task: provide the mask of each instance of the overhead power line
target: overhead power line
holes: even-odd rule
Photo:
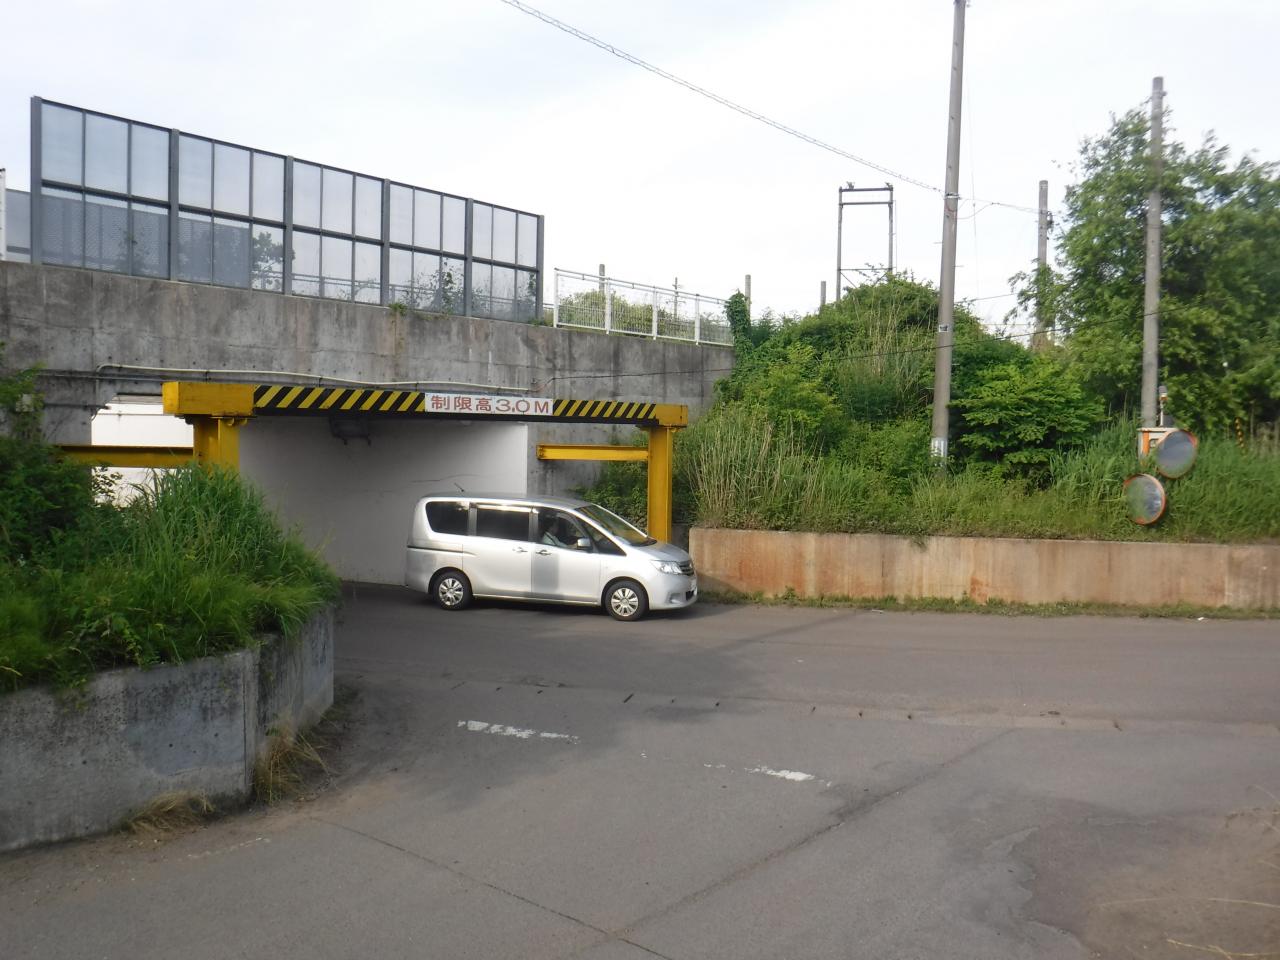
[[[667,71],[519,0],[500,0],[505,4],[567,34],[742,115],[816,147],[903,182],[937,194],[945,194],[943,189],[836,146],[758,112]],[[967,198],[973,201],[1038,215],[1038,209],[1008,202]]]

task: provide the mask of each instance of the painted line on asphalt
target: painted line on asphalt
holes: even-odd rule
[[[577,744],[580,740],[577,736],[561,733],[542,731],[474,720],[461,720],[456,723],[459,728],[463,728],[471,732],[484,733],[517,738],[524,740],[532,739],[559,740]]]
[[[760,774],[792,782],[802,783],[812,781],[828,787],[832,786],[831,781],[820,780],[814,775],[799,771],[784,769],[776,769],[762,765],[746,768],[732,768],[725,764],[702,763],[703,768],[718,770],[731,770],[735,772],[743,772],[751,774]]]
[[[797,771],[773,769],[765,766],[758,766],[753,768],[749,768],[746,772],[753,773],[759,773],[786,780],[798,782],[808,781],[816,779],[812,774]]]

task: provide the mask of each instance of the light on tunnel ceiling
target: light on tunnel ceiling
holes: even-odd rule
[[[351,440],[364,440],[366,444],[371,446],[371,430],[367,420],[356,418],[331,418],[329,422],[332,436],[343,441],[344,445]]]

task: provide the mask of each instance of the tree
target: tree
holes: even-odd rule
[[[1275,420],[1280,411],[1280,167],[1244,156],[1232,165],[1228,149],[1209,135],[1195,151],[1171,139],[1166,141],[1162,182],[1163,207],[1161,331],[1161,380],[1170,390],[1170,410],[1179,422],[1196,429],[1222,429],[1236,420]],[[1066,213],[1056,238],[1061,269],[1044,291],[1058,327],[1067,334],[1068,357],[1086,384],[1116,410],[1135,407],[1140,393],[1146,199],[1151,185],[1148,155],[1149,121],[1144,111],[1135,110],[1115,119],[1106,134],[1083,143],[1077,169],[1081,179],[1066,191]],[[1035,293],[1023,287],[1024,304]]]
[[[1102,418],[1102,403],[1086,394],[1079,380],[1056,359],[1039,354],[1024,362],[1010,362],[987,367],[978,374],[977,383],[968,396],[953,401],[952,406],[961,413],[964,426],[959,441],[959,448],[970,460],[996,462],[1002,470],[1040,480],[1046,479],[1051,453],[1083,441]]]

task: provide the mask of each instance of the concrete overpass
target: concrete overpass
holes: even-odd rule
[[[0,261],[0,336],[9,368],[39,365],[46,406],[46,434],[57,443],[89,443],[93,415],[117,396],[159,396],[162,381],[178,379],[296,385],[358,385],[686,404],[694,416],[711,402],[714,384],[732,368],[731,348],[581,332],[499,320],[420,313],[407,309],[116,274],[91,270]],[[468,420],[373,423],[353,437],[327,417],[255,420],[241,432],[242,469],[347,578],[398,583],[407,521],[413,500],[427,490],[464,487],[561,494],[592,479],[594,464],[538,460],[538,443],[600,444],[624,440],[617,428],[599,424],[489,423]]]

